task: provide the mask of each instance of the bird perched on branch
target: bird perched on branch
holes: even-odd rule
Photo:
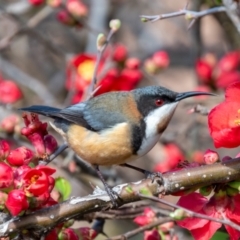
[[[54,119],[52,125],[55,130],[62,135],[72,150],[81,158],[94,166],[98,174],[101,179],[110,198],[115,206],[115,202],[116,195],[108,186],[99,170],[99,166],[119,165],[129,167],[146,173],[146,171],[126,163],[144,155],[151,150],[154,145],[158,142],[160,136],[168,125],[179,102],[186,98],[199,95],[214,95],[206,92],[190,92],[178,93],[160,86],[151,86],[137,89],[127,92],[110,92],[93,98],[87,101],[76,104],[63,109],[46,106],[34,106],[23,108],[21,110],[40,114]]]

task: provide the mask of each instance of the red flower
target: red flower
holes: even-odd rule
[[[126,68],[131,69],[138,69],[140,66],[140,60],[137,58],[128,58],[125,63]]]
[[[18,118],[20,117],[14,114],[12,115],[11,115],[3,119],[1,123],[1,129],[6,132],[9,133],[13,133],[18,125],[20,119]]]
[[[23,116],[25,123],[26,127],[22,128],[21,133],[21,134],[25,136],[30,140],[36,151],[36,155],[40,158],[44,158],[49,155],[55,151],[57,147],[57,143],[54,137],[50,135],[48,135],[47,128],[47,123],[43,123],[39,120],[38,115],[34,114],[31,114],[29,119],[29,115],[25,115]]]
[[[73,229],[69,228],[65,229],[60,233],[60,239],[69,240],[79,240],[79,237],[78,236]],[[85,238],[82,239],[86,240],[84,239],[88,240]]]
[[[179,199],[178,204],[179,205],[186,208],[198,213],[204,214],[211,217],[216,218],[222,219],[223,218],[227,218],[235,222],[240,223],[240,196],[239,194],[233,197],[229,197],[223,194],[225,193],[216,194],[209,199],[205,198],[201,194],[197,193],[191,193],[191,194],[184,196]],[[198,218],[191,217],[177,222],[180,226],[188,229],[196,240],[203,240],[210,239],[213,235],[223,224],[215,222],[209,220]],[[225,226],[232,240],[238,240],[240,236],[240,232],[235,230],[228,226]]]
[[[113,56],[113,60],[117,62],[122,62],[126,60],[128,52],[127,54],[127,50],[126,47],[122,44],[117,44],[114,49]]]
[[[192,154],[191,159],[192,157],[192,161],[200,164],[204,164],[204,158],[203,160],[204,156],[204,153],[200,151],[194,151]]]
[[[9,154],[10,152],[10,147],[7,141],[5,140],[0,140],[0,160],[5,160]]]
[[[15,166],[28,165],[32,159],[34,155],[32,151],[29,149],[25,147],[20,147],[10,151],[9,157],[8,155],[7,160],[11,165]]]
[[[160,240],[162,239],[160,235],[159,234],[158,230],[156,229],[152,229],[154,230],[145,231],[144,234],[144,240]]]
[[[144,210],[143,215],[137,216],[134,220],[135,223],[141,226],[142,226],[146,225],[150,223],[156,219],[156,215],[154,211],[150,208],[146,207]]]
[[[13,183],[13,172],[11,167],[5,163],[4,162],[0,162],[0,188],[6,188],[10,187]]]
[[[218,66],[221,71],[228,72],[235,70],[236,70],[240,63],[240,51],[233,51],[235,52],[230,52],[223,56],[220,61],[219,60]]]
[[[35,5],[33,6],[38,6],[44,3],[46,1],[44,0],[28,0],[30,4]]]
[[[154,167],[154,171],[159,172],[166,172],[175,168],[176,168],[179,163],[183,160],[184,160],[184,156],[182,152],[177,145],[173,144],[167,144],[164,148],[166,156],[164,160],[165,161],[158,164]]]
[[[80,239],[85,240],[92,240],[96,238],[98,234],[98,233],[95,229],[87,227],[82,227],[78,229],[79,235],[80,235]]]
[[[5,104],[13,103],[17,101],[22,97],[22,93],[18,86],[13,81],[7,80],[5,80],[0,82],[0,102],[4,103]]]
[[[161,69],[164,68],[168,67],[170,61],[169,58],[168,53],[164,51],[159,51],[155,53],[154,53],[152,57],[153,62],[155,63],[157,67]]]
[[[70,26],[74,26],[78,24],[77,23],[74,19],[69,13],[68,11],[64,10],[60,10],[57,14],[57,20],[63,24]]]
[[[45,240],[58,240],[59,238],[58,237],[58,233],[56,229],[54,229],[48,233],[45,238]]]
[[[211,81],[212,77],[212,73],[213,69],[211,65],[209,63],[202,59],[198,59],[200,60],[197,60],[196,65],[196,71],[200,79],[204,83],[209,83]]]
[[[85,54],[79,54],[71,60],[67,68],[67,75],[66,86],[67,90],[74,89],[78,92],[84,92],[90,84],[92,80],[94,68],[96,60],[96,56],[95,55]],[[101,68],[102,63],[100,63],[100,67],[98,68]]]
[[[13,216],[15,216],[19,214],[21,212],[28,209],[29,205],[27,199],[27,198],[23,190],[18,190],[16,189],[9,192],[8,197],[5,204],[7,208]]]
[[[208,116],[208,121],[210,133],[213,139],[215,147],[219,148],[220,147],[234,148],[240,145],[240,82],[236,82],[228,87],[225,94],[225,101],[221,103],[211,110]]]
[[[25,191],[35,196],[39,196],[47,192],[51,191],[53,183],[52,177],[50,176],[54,171],[55,173],[55,169],[52,169],[46,166],[39,166],[34,169],[31,169],[26,172],[22,177],[23,184],[22,188],[23,187]]]
[[[77,0],[67,0],[66,5],[67,9],[69,13],[76,17],[83,17],[87,15],[88,14],[88,10],[87,8],[81,1]]]
[[[204,162],[207,164],[212,164],[218,161],[219,160],[219,156],[217,152],[215,151],[213,151],[209,149],[204,153]]]
[[[217,77],[216,81],[216,85],[220,88],[225,88],[229,86],[231,84],[237,81],[239,82],[240,80],[240,72],[234,71],[230,72],[223,72]]]

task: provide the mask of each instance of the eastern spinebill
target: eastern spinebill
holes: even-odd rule
[[[180,93],[175,92],[160,86],[150,86],[129,91],[113,92],[106,93],[83,102],[62,109],[46,106],[35,105],[30,107],[21,108],[21,110],[40,114],[54,119],[52,125],[55,130],[62,135],[70,148],[83,160],[93,165],[102,181],[111,200],[115,204],[115,197],[114,193],[108,186],[104,180],[99,170],[99,166],[122,165],[139,170],[138,168],[127,164],[127,162],[134,160],[144,155],[151,150],[158,141],[161,135],[167,127],[179,102],[183,99],[199,95],[214,95],[210,93],[193,91]]]

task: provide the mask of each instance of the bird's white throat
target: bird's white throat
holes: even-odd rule
[[[145,138],[144,138],[141,146],[139,150],[138,151],[138,156],[142,156],[152,149],[159,139],[161,133],[158,133],[158,126],[161,121],[166,121],[167,118],[167,120],[166,125],[170,121],[173,114],[179,102],[176,102],[172,103],[166,104],[152,111],[144,120],[146,124]]]

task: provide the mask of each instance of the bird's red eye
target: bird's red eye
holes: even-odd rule
[[[155,102],[156,105],[158,106],[162,106],[164,102],[162,99],[157,99]]]

